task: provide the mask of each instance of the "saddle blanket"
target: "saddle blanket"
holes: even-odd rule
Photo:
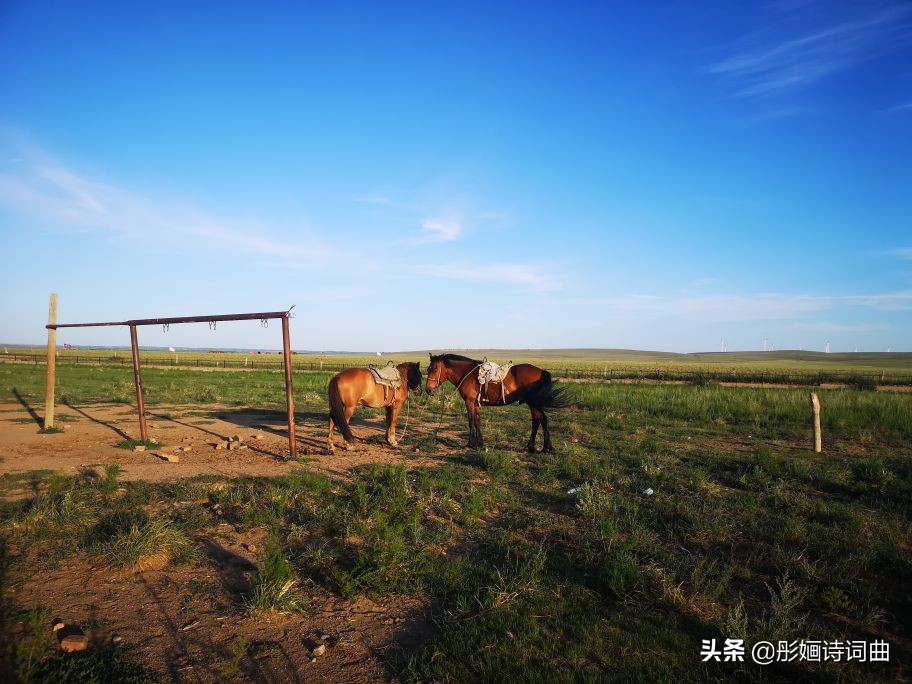
[[[375,381],[379,384],[398,389],[401,385],[401,376],[398,370],[391,360],[387,365],[379,368],[375,367],[373,364],[369,364],[369,369],[373,375]]]
[[[513,364],[512,361],[502,365],[490,362],[486,358],[479,368],[478,381],[482,385],[492,382],[502,383]]]

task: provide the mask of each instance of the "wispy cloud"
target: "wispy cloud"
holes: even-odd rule
[[[888,108],[884,111],[888,113],[905,112],[912,112],[912,102],[907,102]]]
[[[417,245],[456,241],[465,237],[469,233],[480,228],[505,225],[510,219],[510,215],[505,211],[472,209],[472,202],[465,199],[452,198],[446,199],[429,199],[406,201],[393,197],[387,193],[381,192],[368,194],[356,198],[356,202],[399,214],[404,221],[417,228],[417,232],[403,239],[403,243]]]
[[[899,248],[888,250],[885,253],[886,255],[896,257],[903,260],[908,260],[912,261],[912,247],[907,248]]]
[[[779,6],[780,21],[770,23],[779,35],[771,35],[770,29],[744,37],[746,46],[731,56],[708,67],[708,71],[730,79],[735,94],[746,97],[756,97],[794,91],[812,86],[837,73],[854,67],[872,58],[906,49],[912,41],[912,4],[895,0],[871,3],[861,2],[847,4],[850,13],[834,20],[834,4],[828,0]]]
[[[180,243],[184,248],[196,246],[208,250],[242,252],[246,254],[276,257],[310,263],[323,263],[339,251],[312,236],[306,242],[288,241],[270,235],[257,226],[218,217],[199,208],[185,203],[149,197],[139,192],[96,180],[73,169],[39,149],[19,149],[18,161],[0,174],[0,207],[36,221],[50,230],[89,233],[132,240],[160,242],[168,237],[180,238]]]
[[[476,283],[502,283],[514,286],[524,290],[541,293],[559,290],[562,286],[556,277],[542,271],[539,267],[532,264],[516,263],[498,263],[482,265],[459,263],[446,263],[448,264],[426,265],[412,269],[414,272],[421,275],[458,280]]]
[[[421,227],[423,234],[418,242],[443,242],[456,240],[462,232],[462,226],[458,221],[452,220],[431,219],[423,222]]]
[[[726,322],[778,320],[796,319],[811,313],[827,311],[846,306],[866,307],[882,311],[899,311],[912,310],[912,290],[865,295],[825,296],[784,293],[765,293],[749,295],[665,296],[634,294],[618,297],[597,299],[586,303],[603,314],[632,315],[660,318],[686,318],[703,321]]]

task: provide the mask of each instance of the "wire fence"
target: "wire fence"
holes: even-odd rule
[[[600,367],[564,366],[558,363],[548,365],[548,369],[556,379],[590,381],[626,381],[681,382],[699,384],[726,382],[812,386],[835,384],[871,388],[881,385],[912,386],[912,370],[789,370],[740,368],[721,370],[702,368],[687,369],[681,368],[672,369],[643,367]],[[262,370],[279,370],[284,368],[281,354],[269,355],[264,354],[230,358],[183,357],[179,355],[167,358],[160,356],[142,358],[143,367],[163,367],[189,369]],[[113,355],[107,356],[75,354],[57,357],[57,365],[120,366],[132,366],[132,359],[128,356]],[[292,356],[292,367],[295,372],[336,372],[362,364],[334,361],[305,360]],[[47,356],[42,354],[10,353],[0,355],[0,363],[17,363],[45,365]]]

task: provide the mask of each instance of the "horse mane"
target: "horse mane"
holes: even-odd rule
[[[445,363],[449,361],[460,361],[469,362],[477,365],[482,363],[481,361],[462,355],[451,353],[439,354],[439,358]]]

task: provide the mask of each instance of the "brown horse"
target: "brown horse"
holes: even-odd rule
[[[482,403],[490,405],[502,405],[516,402],[528,404],[531,413],[532,431],[525,449],[534,454],[537,431],[541,424],[544,438],[543,451],[554,452],[545,408],[562,408],[568,405],[561,388],[556,388],[549,372],[530,364],[518,364],[511,367],[503,381],[503,387],[498,383],[489,383],[483,396],[478,379],[478,371],[483,362],[460,355],[447,353],[440,355],[430,355],[430,363],[427,373],[426,390],[429,395],[433,395],[441,384],[448,380],[456,387],[466,405],[469,432],[468,448],[483,448],[480,420],[480,407]]]
[[[422,376],[419,363],[407,362],[396,365],[401,379],[401,386],[395,390],[377,383],[371,371],[363,368],[351,368],[340,372],[331,379],[328,388],[328,394],[330,407],[328,440],[330,453],[334,453],[333,433],[337,425],[345,440],[345,449],[351,449],[355,441],[348,422],[358,404],[375,408],[386,407],[387,442],[393,446],[398,446],[395,429],[397,419],[410,390],[417,394],[421,393]]]

